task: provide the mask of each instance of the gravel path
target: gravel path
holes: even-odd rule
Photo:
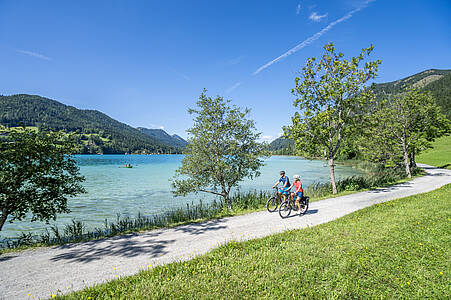
[[[42,248],[0,255],[0,299],[18,299],[49,298],[52,294],[65,293],[120,277],[133,274],[148,267],[191,258],[197,255],[205,253],[221,244],[234,240],[246,240],[265,236],[291,229],[303,228],[328,222],[365,207],[386,201],[433,190],[451,182],[451,171],[432,167],[425,165],[419,165],[426,170],[427,175],[395,186],[320,201],[311,203],[308,213],[301,217],[295,214],[286,219],[281,219],[277,213],[269,213],[265,211],[200,223],[185,225],[169,229],[160,229],[138,234],[132,234],[94,241],[47,248]]]

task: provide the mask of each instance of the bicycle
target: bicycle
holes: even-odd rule
[[[274,187],[274,195],[273,195],[267,200],[266,205],[268,212],[272,212],[276,211],[280,204],[283,202],[281,196],[278,192],[278,188]]]
[[[290,196],[287,201],[284,201],[279,207],[279,214],[281,218],[286,218],[290,215],[292,210],[298,211],[298,208],[296,204],[294,199]],[[300,209],[299,214],[302,215],[306,213],[308,209],[309,203],[309,197],[307,196],[303,196],[300,200]]]

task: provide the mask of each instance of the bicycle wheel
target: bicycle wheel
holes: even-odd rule
[[[299,212],[301,214],[305,214],[307,212],[309,204],[309,197],[306,197],[302,199],[300,204],[300,208],[301,208]]]
[[[288,201],[286,201],[282,203],[279,208],[279,214],[281,218],[286,218],[290,215],[292,208]]]
[[[278,202],[276,197],[275,196],[271,196],[267,201],[266,203],[266,207],[268,211],[269,212],[275,212],[278,207]]]

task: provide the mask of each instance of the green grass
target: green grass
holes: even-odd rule
[[[443,168],[451,169],[451,135],[449,136],[445,136],[438,139],[432,144],[433,148],[427,150],[419,155],[416,159],[417,162],[426,164],[438,167]]]
[[[291,231],[245,242],[232,242],[190,261],[173,263],[158,267],[61,297],[63,299],[222,299],[262,298],[359,299],[376,298],[427,299],[449,299],[451,283],[450,277],[451,269],[451,184],[434,191],[372,206],[331,222],[307,229]]]

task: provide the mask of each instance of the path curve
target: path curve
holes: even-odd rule
[[[311,203],[309,210],[305,216],[281,219],[278,214],[264,211],[199,223],[179,226],[174,228],[153,230],[144,233],[119,236],[106,239],[46,248],[41,248],[0,255],[0,299],[14,299],[49,298],[52,293],[65,293],[124,276],[134,274],[150,265],[154,266],[191,258],[197,255],[205,253],[221,244],[234,240],[244,240],[261,237],[291,229],[303,228],[328,222],[360,209],[382,202],[433,190],[451,182],[451,170],[440,169],[426,165],[419,164],[428,174],[424,176],[395,186],[333,198]]]

